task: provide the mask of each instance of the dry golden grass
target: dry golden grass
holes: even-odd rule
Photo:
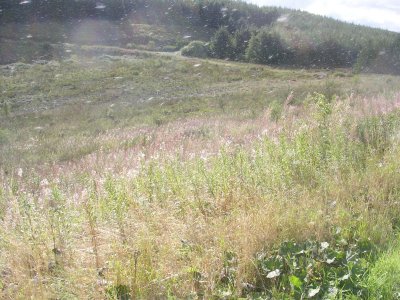
[[[359,130],[362,121],[375,116],[384,120],[392,115],[395,127],[398,121],[399,94],[394,99],[349,97],[329,104],[317,95],[301,106],[286,106],[282,117],[278,122],[271,121],[269,110],[254,120],[239,120],[227,117],[193,118],[165,124],[156,128],[148,127],[110,130],[98,137],[103,145],[108,143],[121,146],[95,152],[76,160],[51,164],[7,174],[1,173],[0,206],[0,287],[3,299],[48,299],[53,298],[100,299],[116,297],[116,287],[128,287],[133,298],[152,299],[199,297],[218,297],[227,253],[235,253],[235,296],[241,295],[243,284],[256,282],[258,274],[254,263],[257,253],[270,249],[285,240],[330,240],[335,229],[341,227],[345,236],[354,234],[369,238],[379,245],[392,238],[398,212],[399,154],[398,136],[393,132],[382,150],[374,145],[374,139],[381,139],[379,127],[367,128],[366,140],[361,142]],[[326,106],[333,112],[326,113]]]

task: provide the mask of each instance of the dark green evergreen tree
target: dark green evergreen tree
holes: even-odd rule
[[[268,32],[263,30],[257,34],[253,35],[250,40],[246,55],[247,60],[251,62],[265,64],[272,64],[276,65],[285,63],[289,57],[289,50],[283,44],[280,38],[277,34]]]
[[[222,27],[218,30],[217,30],[211,41],[211,45],[210,45],[212,56],[219,59],[232,58],[233,52],[233,46],[232,37],[231,35],[226,28]]]
[[[247,49],[252,35],[250,30],[248,28],[244,28],[236,31],[233,35],[233,58],[237,60],[245,60],[246,50]]]

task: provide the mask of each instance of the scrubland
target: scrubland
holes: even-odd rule
[[[136,52],[125,56],[101,55],[95,57],[73,56],[70,60],[31,65],[19,63],[1,67],[0,170],[0,297],[6,299],[304,299],[397,299],[400,291],[398,243],[400,180],[400,111],[399,77],[379,75],[354,75],[348,70],[327,70],[277,69],[264,66],[221,61],[182,58],[173,54],[165,55]]]

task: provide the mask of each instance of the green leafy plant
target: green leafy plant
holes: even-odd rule
[[[282,243],[276,250],[269,252],[261,252],[256,256],[255,261],[258,277],[255,289],[269,293],[276,291],[290,295],[295,299],[313,298],[322,299],[333,297],[354,295],[358,297],[365,297],[367,293],[364,283],[369,268],[375,257],[376,250],[370,242],[356,239],[346,241],[339,236],[331,243],[312,240],[299,243],[292,241]]]

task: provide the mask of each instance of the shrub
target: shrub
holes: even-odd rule
[[[279,64],[287,61],[288,53],[283,44],[279,36],[275,34],[264,31],[260,31],[257,35],[253,35],[249,42],[249,46],[246,53],[246,57],[249,61],[254,63],[269,64]]]
[[[212,39],[211,42],[211,51],[213,56],[220,59],[231,58],[233,55],[233,40],[231,35],[226,28],[220,28],[215,34]]]
[[[192,41],[189,45],[185,46],[181,51],[182,55],[186,56],[193,57],[205,58],[209,56],[209,50],[206,43],[205,43],[201,41]]]
[[[235,32],[233,38],[234,51],[233,55],[236,60],[244,60],[247,47],[248,47],[250,39],[251,39],[251,31],[248,29],[242,29]]]

